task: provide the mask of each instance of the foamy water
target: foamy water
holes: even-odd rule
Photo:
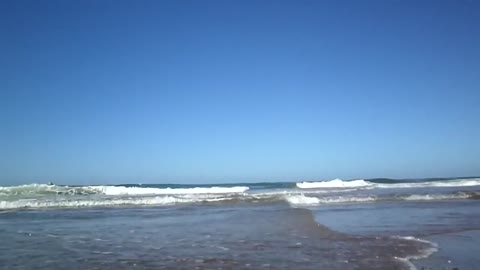
[[[352,203],[372,203],[380,201],[428,201],[474,199],[479,199],[480,181],[477,177],[472,179],[459,179],[435,181],[413,182],[405,182],[393,181],[389,183],[379,183],[366,180],[359,180],[345,181],[338,179],[330,181],[287,183],[251,184],[210,186],[152,185],[102,186],[70,186],[35,184],[7,187],[0,187],[0,209],[37,208],[119,206],[125,205],[164,206],[181,204],[232,203],[286,202],[293,206]]]
[[[357,180],[345,181],[338,179],[333,180],[329,181],[311,182],[302,182],[296,183],[297,188],[308,189],[333,188],[350,188],[354,187],[361,188],[384,188],[388,189],[397,188],[408,188],[431,187],[461,187],[480,186],[480,178],[473,178],[471,179],[457,179],[441,181],[410,182],[402,183],[400,182],[384,184],[385,183],[377,183],[364,180]]]
[[[361,187],[366,187],[372,185],[372,183],[367,182],[364,180],[360,180],[344,181],[339,179],[335,179],[335,180],[328,181],[314,182],[306,182],[296,183],[296,187],[305,189],[318,188],[342,188]]]

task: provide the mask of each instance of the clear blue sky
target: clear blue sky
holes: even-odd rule
[[[463,176],[480,174],[480,1],[356,1],[236,1],[222,0],[162,1],[104,0],[44,1],[2,0],[0,8],[0,185],[53,181],[64,184],[153,183],[209,183],[247,181],[312,180],[337,178]]]

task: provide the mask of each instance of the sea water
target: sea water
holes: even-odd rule
[[[441,269],[471,269],[480,263],[477,258],[480,223],[479,197],[480,191],[480,178],[460,179],[395,180],[381,179],[344,181],[340,180],[291,183],[248,183],[217,185],[131,185],[109,186],[69,186],[37,184],[0,188],[0,269],[412,269],[432,266]]]

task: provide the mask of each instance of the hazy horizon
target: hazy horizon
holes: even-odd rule
[[[37,1],[0,1],[0,34],[5,42],[0,43],[0,185],[55,182],[66,185],[141,183],[171,183],[190,184],[230,182],[305,181],[369,178],[420,178],[470,176],[480,175],[480,15],[480,2],[470,1],[180,1]]]

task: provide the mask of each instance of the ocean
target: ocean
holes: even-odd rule
[[[0,269],[211,269],[473,269],[480,269],[480,178],[448,178],[400,180],[379,178],[360,180],[335,180],[311,182],[247,183],[203,185],[153,184],[132,184],[109,186],[73,186],[34,184],[0,188]]]

